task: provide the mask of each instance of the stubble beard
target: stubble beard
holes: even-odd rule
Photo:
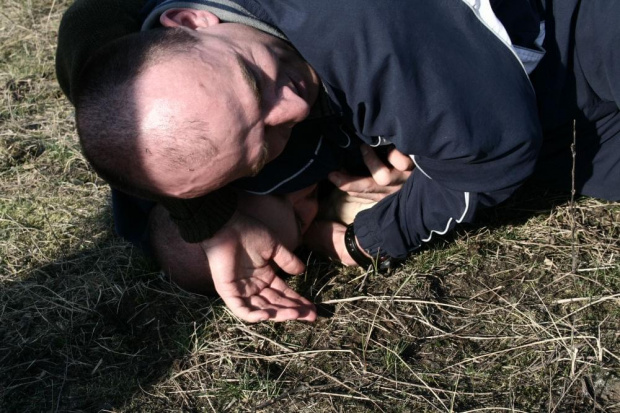
[[[269,148],[267,143],[265,141],[261,147],[259,158],[257,163],[252,167],[251,172],[251,176],[256,176],[263,168],[266,164],[268,160],[269,154]]]

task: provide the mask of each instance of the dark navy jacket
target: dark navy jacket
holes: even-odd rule
[[[379,251],[401,258],[431,239],[434,234],[444,234],[460,222],[471,222],[478,207],[492,206],[506,199],[532,172],[542,138],[537,113],[534,92],[524,68],[507,39],[504,29],[485,8],[485,1],[469,0],[255,0],[227,0],[223,2],[240,6],[262,21],[280,30],[318,73],[336,109],[341,115],[339,129],[373,146],[392,143],[402,152],[411,155],[417,167],[402,189],[356,217],[354,227],[360,244],[373,255]],[[538,23],[531,13],[523,17],[527,30],[510,36],[514,44],[531,42],[537,35]],[[528,0],[521,0],[522,10],[530,10]],[[300,172],[306,164],[308,160],[300,160]],[[502,1],[495,1],[500,12]],[[208,4],[208,0],[193,1]]]

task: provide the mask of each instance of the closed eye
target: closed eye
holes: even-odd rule
[[[237,56],[237,61],[242,77],[245,81],[249,88],[250,88],[260,110],[262,107],[262,92],[256,74],[251,70],[249,68],[246,62],[239,56]]]

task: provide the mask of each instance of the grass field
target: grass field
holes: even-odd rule
[[[462,228],[452,237],[436,243],[410,259],[402,269],[388,277],[339,268],[308,256],[308,273],[290,282],[319,305],[322,314],[317,322],[247,325],[234,318],[218,300],[185,293],[161,278],[155,268],[128,245],[113,237],[107,186],[93,174],[78,150],[72,109],[57,87],[53,65],[56,33],[60,16],[70,3],[65,0],[2,0],[0,15],[0,412],[79,411],[150,412],[183,411],[246,412],[620,412],[620,204],[581,198],[572,205],[565,196],[547,193],[531,186],[519,192],[514,200],[482,216],[479,226]]]

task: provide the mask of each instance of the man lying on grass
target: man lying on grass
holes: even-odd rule
[[[617,200],[620,189],[618,82],[617,26],[610,19],[620,7],[604,1],[520,2],[449,0],[439,2],[293,1],[284,2],[232,0],[176,2],[171,0],[149,2],[142,33],[125,36],[95,51],[75,84],[64,84],[77,107],[78,128],[85,153],[97,171],[115,187],[133,195],[154,199],[168,209],[184,240],[198,244],[206,256],[216,289],[233,312],[247,320],[315,319],[314,309],[273,274],[272,261],[291,274],[304,267],[263,224],[239,207],[238,189],[257,193],[292,192],[320,180],[355,156],[361,142],[374,146],[393,144],[418,165],[410,175],[411,163],[369,164],[374,182],[329,177],[337,186],[353,192],[384,192],[381,184],[401,189],[356,216],[351,227],[326,222],[317,231],[322,245],[331,245],[334,258],[364,266],[400,258],[461,222],[471,222],[479,208],[492,206],[506,199],[537,168],[550,185],[561,187],[570,182],[572,120],[577,118],[578,151],[576,186],[581,193]],[[67,40],[71,19],[89,20],[83,11],[90,0],[83,0],[62,23],[59,49],[83,46],[88,39]],[[59,57],[59,69],[75,73],[75,60]],[[539,117],[546,132],[543,157],[536,163],[542,136]]]

